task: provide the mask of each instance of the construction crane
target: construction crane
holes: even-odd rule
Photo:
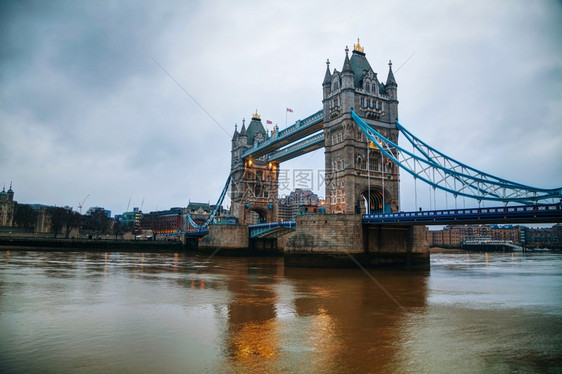
[[[126,212],[129,212],[129,207],[131,202],[131,198],[130,196],[129,201],[127,207]]]
[[[81,203],[78,204],[79,209],[79,213],[82,214],[82,208],[85,202],[89,196],[89,195],[88,193]]]

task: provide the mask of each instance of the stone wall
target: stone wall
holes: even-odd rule
[[[361,216],[356,214],[310,214],[296,217],[296,231],[287,241],[285,248],[285,253],[296,252],[340,252],[359,253],[363,252],[363,233],[361,221]]]
[[[209,228],[209,234],[203,237],[198,244],[198,249],[202,251],[213,251],[218,249],[227,251],[238,250],[248,250],[249,246],[249,230],[247,225],[211,225]]]
[[[364,226],[361,221],[361,215],[353,214],[310,214],[296,217],[296,231],[287,241],[285,248],[285,265],[289,267],[356,267],[360,264],[364,266],[398,266],[405,267],[429,265],[429,252],[425,237],[425,226]]]

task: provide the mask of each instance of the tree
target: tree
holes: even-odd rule
[[[122,235],[123,233],[123,225],[121,221],[119,220],[117,221],[115,221],[113,225],[113,232],[115,236],[115,239],[117,239],[118,235]]]
[[[38,214],[36,210],[31,206],[27,204],[21,204],[15,203],[15,209],[14,222],[16,226],[24,228],[27,230],[31,230],[35,228],[37,220],[37,216]]]
[[[82,222],[82,216],[80,213],[70,210],[72,209],[67,209],[66,214],[66,220],[65,224],[66,224],[65,238],[69,238],[70,231],[74,228],[78,228],[81,226]]]
[[[81,216],[79,213],[72,211],[72,209],[68,207],[47,207],[47,213],[50,217],[51,221],[51,229],[54,233],[54,238],[56,238],[58,233],[62,232],[63,226],[65,229],[65,238],[68,238],[72,228],[79,227],[81,223]]]
[[[85,216],[85,228],[89,230],[94,231],[98,234],[109,232],[111,220],[106,214],[105,210],[103,209],[98,209],[90,212],[90,214]]]
[[[47,207],[47,214],[50,218],[51,222],[51,231],[54,232],[54,238],[56,238],[58,233],[61,231],[64,224],[67,218],[67,209],[60,207]]]

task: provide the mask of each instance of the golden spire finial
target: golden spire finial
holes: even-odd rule
[[[257,108],[255,113],[252,117],[252,119],[261,120],[261,118],[259,114],[258,113]]]
[[[357,38],[357,42],[356,46],[354,43],[354,51],[361,52],[359,53],[364,53],[364,48],[360,46],[360,40],[361,39]]]

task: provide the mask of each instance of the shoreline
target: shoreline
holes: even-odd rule
[[[14,250],[34,250],[47,251],[70,250],[114,251],[131,252],[145,252],[149,251],[166,252],[179,252],[186,250],[182,242],[170,242],[158,241],[107,239],[98,240],[94,239],[63,239],[31,238],[0,238],[0,248]]]

